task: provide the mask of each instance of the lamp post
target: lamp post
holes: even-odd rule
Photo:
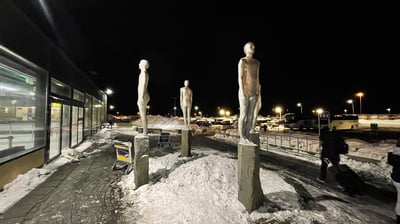
[[[363,92],[359,92],[355,95],[359,97],[360,101],[360,110],[359,114],[362,114],[362,98],[364,95],[364,93]]]
[[[109,106],[108,107],[109,101],[108,96],[113,94],[113,91],[109,88],[108,88],[103,92],[106,94],[105,105],[105,112],[107,117],[108,112],[114,108],[115,107],[111,105]],[[113,108],[110,107],[112,106]]]
[[[176,116],[176,112],[177,108],[176,103],[177,97],[173,96],[175,97],[171,97],[171,98],[173,101],[173,112],[174,114],[172,115]]]
[[[197,116],[198,115],[197,112],[199,108],[197,105],[195,107],[194,105],[195,113],[194,115]]]
[[[150,114],[150,105],[148,105],[146,106],[147,112],[147,114]]]
[[[275,108],[275,112],[278,113],[279,113],[279,120],[281,120],[281,118],[282,108],[278,106],[276,107]]]
[[[390,114],[391,108],[387,108],[386,110],[388,111],[388,114]]]
[[[323,114],[323,109],[319,108],[317,109],[316,109],[318,120],[318,136],[320,136],[321,130],[321,126],[320,119],[322,112]]]
[[[280,106],[278,106],[274,108],[275,113],[279,113],[278,129],[278,133],[279,131],[281,122],[282,116],[281,117],[282,109]]]
[[[303,111],[303,108],[301,103],[299,103],[301,102],[297,103],[297,107],[300,107],[300,112],[302,115]]]
[[[347,100],[347,103],[352,105],[352,114],[354,114],[354,103],[352,99],[348,99],[350,100]]]

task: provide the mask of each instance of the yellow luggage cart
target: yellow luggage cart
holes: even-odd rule
[[[133,167],[134,152],[132,149],[132,143],[130,142],[116,141],[115,140],[113,145],[115,149],[116,153],[116,160],[112,166],[112,170],[116,170],[125,169],[123,174],[128,174],[132,171]]]

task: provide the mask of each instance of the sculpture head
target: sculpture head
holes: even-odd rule
[[[248,55],[253,55],[255,51],[255,46],[253,42],[247,42],[244,46],[244,48],[243,49],[245,54]]]
[[[142,70],[147,70],[149,67],[149,62],[145,59],[141,59],[139,63],[139,68]]]
[[[189,80],[184,80],[184,86],[187,87],[189,86]]]

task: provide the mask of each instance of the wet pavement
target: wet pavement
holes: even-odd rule
[[[117,185],[123,172],[120,170],[111,170],[116,158],[114,149],[111,144],[102,146],[100,151],[89,155],[87,158],[81,158],[80,161],[65,164],[56,171],[42,183],[0,216],[0,224],[13,223],[74,223],[120,223],[121,205],[120,198],[122,197],[122,193]]]

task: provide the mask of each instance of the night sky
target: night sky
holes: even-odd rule
[[[358,4],[330,5],[300,4],[296,5],[264,6],[249,4],[239,6],[193,5],[183,6],[171,1],[136,3],[132,5],[131,1],[73,0],[46,1],[51,21],[43,17],[43,7],[37,4],[27,5],[25,1],[19,1],[22,8],[69,56],[101,89],[111,88],[115,93],[109,97],[109,102],[122,114],[137,114],[137,87],[139,71],[138,64],[142,57],[150,61],[149,86],[151,114],[165,115],[171,112],[174,105],[174,96],[179,109],[179,89],[187,78],[190,82],[189,86],[193,91],[193,104],[198,106],[204,115],[216,116],[218,107],[231,110],[234,114],[238,112],[238,78],[237,65],[240,58],[244,56],[243,46],[248,40],[255,43],[255,58],[261,62],[260,77],[262,88],[262,115],[272,114],[272,108],[279,105],[287,112],[298,112],[297,102],[302,102],[305,113],[319,106],[333,113],[343,113],[344,109],[351,113],[351,105],[345,102],[349,99],[354,99],[355,113],[359,113],[359,98],[354,95],[360,91],[365,93],[362,102],[362,113],[387,113],[387,108],[391,108],[391,113],[399,113],[400,107],[398,98],[399,82],[395,81],[399,69],[394,67],[394,59],[398,25],[395,21],[394,6]]]

